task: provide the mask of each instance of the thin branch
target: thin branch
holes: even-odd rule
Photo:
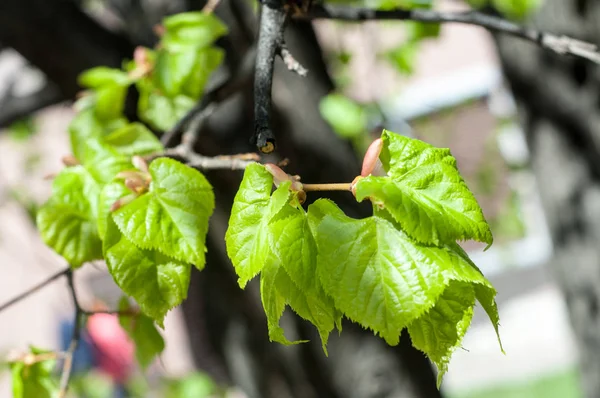
[[[284,41],[280,46],[278,53],[282,59],[288,70],[292,71],[303,77],[304,77],[308,74],[308,70],[298,61],[295,58],[288,48]]]
[[[302,184],[302,187],[305,192],[316,191],[351,191],[351,183],[326,183],[324,184]]]
[[[334,19],[348,21],[383,20],[407,20],[428,23],[459,23],[479,26],[497,32],[514,36],[534,43],[544,48],[559,54],[569,54],[587,59],[600,64],[600,55],[596,45],[564,36],[557,35],[522,26],[502,18],[475,11],[457,12],[448,12],[425,9],[405,9],[399,8],[392,10],[379,10],[364,8],[328,5],[315,5],[305,14],[298,18],[311,19]]]
[[[13,305],[26,298],[30,295],[36,292],[47,285],[66,274],[70,271],[70,267],[60,271],[52,275],[45,280],[27,290],[5,303],[0,306],[0,312],[1,312]]]
[[[71,341],[65,354],[63,367],[60,381],[59,398],[65,398],[70,378],[74,353],[78,346],[81,336],[81,329],[85,316],[85,312],[81,307],[77,297],[73,279],[73,271],[69,268],[66,274],[69,288],[75,309],[75,317]]]
[[[98,314],[105,314],[123,316],[130,316],[134,317],[139,315],[140,313],[139,311],[134,309],[129,309],[131,310],[94,310],[90,311],[86,310],[83,311],[84,315],[89,317]]]
[[[261,15],[256,64],[254,87],[255,107],[255,132],[252,140],[261,152],[266,153],[272,152],[275,148],[275,138],[270,126],[270,119],[272,103],[272,86],[275,57],[284,41],[283,36],[285,23],[287,16],[283,7],[276,4],[270,4],[264,3],[261,7]]]

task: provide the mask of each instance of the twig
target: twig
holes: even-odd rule
[[[305,192],[316,191],[351,191],[351,183],[326,183],[324,184],[302,184],[302,187]]]
[[[261,152],[266,153],[272,152],[275,148],[275,138],[270,126],[270,120],[272,96],[272,87],[274,64],[275,56],[280,49],[283,42],[284,27],[287,16],[285,11],[282,6],[264,3],[261,7],[261,15],[256,64],[254,87],[254,92],[255,102],[254,106],[255,116],[255,132],[252,140]]]
[[[220,2],[220,0],[208,0],[205,6],[202,8],[202,12],[206,13],[207,14],[211,14],[219,4]]]
[[[308,74],[308,70],[298,61],[297,61],[293,55],[289,50],[285,42],[283,42],[280,46],[278,53],[282,59],[288,70],[292,71],[303,77],[304,77]]]
[[[483,27],[489,30],[518,37],[531,42],[559,54],[569,54],[587,59],[600,64],[600,53],[594,44],[567,37],[539,31],[534,29],[522,26],[501,18],[475,11],[457,12],[448,12],[425,9],[405,9],[399,8],[392,10],[378,10],[366,8],[327,5],[315,5],[305,14],[298,18],[311,19],[334,19],[348,21],[383,20],[407,20],[428,23],[460,23]]]
[[[98,314],[106,314],[113,315],[126,316],[130,316],[134,317],[139,315],[141,313],[137,310],[132,309],[130,310],[94,310],[90,311],[86,310],[83,311],[84,315],[89,317]]]
[[[50,277],[29,289],[12,299],[5,303],[0,306],[0,312],[6,309],[20,301],[26,298],[57,279],[66,274],[70,271],[70,267],[60,271],[50,276]]]
[[[71,341],[65,354],[63,367],[60,381],[59,394],[59,398],[65,398],[70,378],[74,353],[79,343],[81,335],[81,329],[85,314],[84,310],[82,309],[78,300],[74,284],[72,271],[70,267],[66,273],[68,284],[75,309],[75,317]]]

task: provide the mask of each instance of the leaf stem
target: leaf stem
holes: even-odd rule
[[[324,184],[302,184],[304,192],[317,191],[351,191],[351,183],[326,183]]]

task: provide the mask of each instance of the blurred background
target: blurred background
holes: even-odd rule
[[[305,80],[286,71],[278,60],[274,90],[281,155],[292,159],[290,167],[312,181],[339,181],[355,174],[364,148],[384,127],[451,150],[468,185],[475,193],[494,232],[495,245],[484,253],[480,244],[464,243],[472,258],[497,288],[505,356],[501,354],[490,321],[478,311],[460,349],[454,355],[440,395],[455,398],[498,397],[591,397],[600,395],[600,122],[600,73],[597,67],[584,61],[553,55],[514,38],[494,36],[480,28],[448,24],[416,41],[414,25],[392,21],[355,24],[319,21],[290,24],[287,41],[299,61],[310,70]],[[52,175],[62,168],[61,157],[69,153],[67,128],[74,114],[70,102],[77,92],[76,74],[95,65],[119,66],[136,45],[152,46],[156,39],[151,28],[166,15],[203,6],[202,0],[1,0],[0,13],[0,304],[64,267],[60,258],[42,244],[34,225],[35,208],[49,196]],[[165,323],[166,351],[145,375],[135,371],[125,380],[129,396],[195,397],[210,394],[215,384],[231,386],[230,396],[367,397],[438,397],[428,364],[403,341],[400,347],[390,349],[359,328],[349,326],[339,338],[332,338],[329,358],[322,357],[318,347],[277,347],[269,342],[260,310],[238,308],[246,296],[255,301],[252,291],[239,293],[221,245],[236,180],[229,175],[217,186],[221,209],[212,219],[207,270],[194,274],[187,303],[169,314]],[[30,344],[58,351],[68,335],[73,310],[65,280],[61,279],[0,314],[0,354],[26,349]],[[594,1],[547,0],[540,2],[523,1],[522,14],[507,14],[542,29],[598,43],[600,6]],[[248,149],[252,114],[252,92],[243,92],[224,103],[210,121],[210,135],[200,144],[202,153],[236,153]],[[245,0],[221,0],[216,13],[230,25],[231,35],[218,43],[228,52],[224,68],[232,71],[256,38],[255,5]],[[87,309],[99,299],[113,309],[121,295],[101,262],[87,265],[76,273],[77,288]],[[72,396],[110,397],[115,378],[81,351]],[[10,374],[5,368],[0,375],[0,397],[11,397]],[[469,7],[462,1],[439,0],[435,8],[460,11]],[[312,333],[290,316],[286,325],[302,336]],[[484,10],[507,15],[499,1]],[[314,165],[301,165],[308,157]]]

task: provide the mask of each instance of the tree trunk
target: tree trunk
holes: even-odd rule
[[[573,329],[580,349],[582,384],[587,397],[600,396],[600,263],[600,91],[600,71],[596,65],[577,59],[557,56],[512,38],[498,37],[497,42],[505,74],[516,98],[532,156],[532,166],[537,178],[544,208],[554,245],[553,270],[565,296]],[[545,0],[544,5],[532,22],[541,29],[570,36],[600,44],[600,3],[589,0],[574,1],[556,0]]]
[[[217,207],[211,221],[208,240],[207,265],[204,271],[193,273],[188,298],[183,306],[193,354],[197,365],[220,382],[239,385],[250,397],[280,398],[293,397],[369,398],[374,397],[435,398],[440,396],[431,367],[425,356],[414,349],[406,335],[398,347],[389,347],[371,332],[347,322],[341,336],[331,335],[328,358],[324,356],[318,336],[311,326],[289,314],[284,317],[284,326],[291,338],[309,338],[311,343],[288,347],[269,342],[265,316],[261,306],[256,280],[243,291],[239,288],[224,246],[224,237],[232,201],[241,180],[241,173],[221,171],[206,173],[215,189]],[[278,59],[273,89],[274,112],[273,126],[278,142],[280,156],[290,158],[289,172],[300,174],[305,182],[351,181],[359,172],[359,164],[349,144],[336,136],[318,114],[318,104],[321,97],[333,89],[312,26],[306,23],[289,23],[285,37],[290,50],[309,71],[308,78],[302,78],[286,70]],[[120,40],[81,12],[71,0],[0,0],[0,40],[3,45],[12,46],[56,83],[66,97],[71,98],[77,93],[76,77],[84,69],[97,65],[117,66],[133,50],[128,40]],[[249,143],[253,130],[253,91],[248,87],[221,105],[209,122],[197,148],[205,155],[210,155],[256,151]],[[255,39],[256,19],[247,0],[222,1],[216,12],[230,25],[230,34],[218,42],[227,52],[225,68],[233,72]],[[330,196],[351,216],[369,215],[369,206],[360,205],[348,194],[339,193]],[[197,0],[186,0],[198,9]],[[309,202],[319,197],[311,194]]]

